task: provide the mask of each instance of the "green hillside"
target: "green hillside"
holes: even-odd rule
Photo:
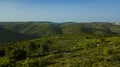
[[[0,67],[120,67],[120,25],[118,24],[105,22],[103,23],[99,23],[94,22],[90,23],[77,23],[73,22],[59,23],[50,22],[46,22],[6,22],[0,23]]]
[[[27,34],[33,34],[43,36],[47,36],[45,35],[49,36],[47,35],[61,34],[62,33],[58,25],[54,23],[50,22],[52,23],[44,22],[37,23],[37,22],[35,23],[33,22],[34,23],[30,22],[26,23],[28,22],[24,23],[20,22],[22,23],[6,23],[1,25],[7,29],[17,32]]]
[[[120,32],[115,31],[111,28],[110,27],[108,22],[108,24],[104,23],[98,23],[100,24],[96,23],[66,23],[62,24],[62,27],[63,33],[68,34],[77,34],[75,33],[80,34],[86,34],[84,33],[89,34],[119,34]],[[120,29],[120,27],[116,27],[115,29],[118,29],[116,30]],[[107,25],[109,26],[104,26]],[[112,27],[115,25],[111,26]]]
[[[86,35],[72,34],[67,34],[63,35],[59,35],[47,37],[35,39],[33,40],[20,42],[5,44],[7,45],[1,45],[0,48],[0,67],[120,67],[120,36],[114,35],[90,35],[84,34]]]
[[[7,29],[17,32],[25,34],[32,34],[42,36],[46,36],[60,34],[120,34],[120,25],[117,25],[113,23],[103,22],[105,23],[100,22],[94,23],[96,22],[90,23],[75,23],[73,22],[61,23],[45,22],[20,22],[16,23],[15,22],[11,23],[1,23],[1,25]]]
[[[80,23],[82,24],[76,23],[65,23],[61,25],[61,28],[64,34],[79,34],[92,33],[91,28],[86,27],[85,24]]]
[[[0,43],[4,43],[13,42],[26,40],[36,38],[38,36],[34,35],[35,36],[32,35],[22,34],[12,31],[6,29],[1,26],[0,27]]]

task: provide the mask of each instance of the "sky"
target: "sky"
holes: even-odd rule
[[[120,22],[120,0],[0,0],[0,21],[45,21],[62,22]]]

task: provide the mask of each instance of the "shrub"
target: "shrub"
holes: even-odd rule
[[[19,60],[27,58],[26,57],[26,51],[17,49],[13,49],[15,50],[12,50],[10,54],[10,58]]]
[[[11,67],[10,60],[9,58],[3,58],[5,57],[1,58],[0,59],[0,67]]]
[[[48,62],[43,59],[31,59],[27,58],[24,62],[22,67],[45,67],[43,66],[47,65]]]
[[[32,50],[36,49],[37,48],[36,43],[32,42],[29,44],[29,49]]]
[[[45,53],[49,51],[49,49],[48,45],[43,44],[42,46],[41,44],[40,51],[41,53]]]
[[[6,56],[5,55],[5,50],[1,49],[3,50],[0,50],[0,57]]]

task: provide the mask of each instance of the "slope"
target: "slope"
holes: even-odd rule
[[[94,23],[96,22],[90,23],[79,23],[71,22],[61,23],[45,22],[19,22],[15,23],[2,23],[1,25],[7,29],[11,30],[12,31],[18,32],[19,33],[28,34],[32,34],[42,36],[56,35],[59,34],[120,34],[120,25],[117,25],[113,23],[103,22],[105,23],[101,22],[98,22]]]
[[[0,65],[1,67],[4,66],[8,67],[7,65],[11,66],[12,67],[33,67],[68,67],[66,66],[75,67],[120,67],[120,44],[120,36],[111,36],[93,35],[78,35],[74,34],[74,35],[66,34],[68,35],[60,35],[48,37],[35,39],[33,40],[21,42],[13,43],[11,45],[11,43],[4,46],[1,46],[1,52],[0,56],[3,56],[1,57],[0,58]]]
[[[0,27],[0,43],[14,42],[24,40],[33,39],[31,38],[36,38],[37,36],[30,35],[22,34],[8,30],[4,28],[1,26]]]

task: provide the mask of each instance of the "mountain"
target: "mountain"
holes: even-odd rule
[[[2,26],[7,29],[12,31],[24,34],[32,34],[42,36],[47,36],[61,34],[120,34],[120,25],[117,25],[113,23],[103,22],[105,23],[101,22],[97,22],[85,23],[80,23],[70,22],[62,23],[46,22],[15,22],[17,23],[13,22],[15,23],[1,23]]]
[[[24,34],[22,34],[12,31],[8,30],[1,26],[0,27],[0,43],[2,43],[13,42],[26,40],[36,38],[36,36]]]
[[[120,25],[115,25],[114,23],[110,23],[106,22],[106,23],[101,22],[103,23],[99,22],[95,22],[93,23],[87,23],[86,25],[92,28],[101,30],[108,31],[110,32],[111,30],[111,32],[120,34]]]
[[[29,23],[6,23],[1,25],[7,29],[17,32],[26,34],[30,34],[41,35],[39,36],[43,35],[42,36],[50,35],[61,34],[62,32],[60,28],[57,24],[50,22],[52,23],[48,22],[50,23],[46,22],[42,22],[40,23],[34,22],[36,23],[32,22],[27,22]]]
[[[97,23],[97,24],[96,23],[64,23],[64,24],[62,24],[62,29],[64,33],[66,33],[66,34],[76,34],[76,33],[79,33],[79,34],[84,34],[85,32],[86,34],[117,34],[118,32],[115,31],[111,29],[110,27],[114,27],[114,25],[109,27],[109,24],[106,25],[106,23]],[[117,28],[117,27],[115,29],[120,29],[120,28]],[[108,25],[108,26],[107,26]],[[120,32],[119,32],[120,33]]]
[[[61,28],[64,34],[80,34],[81,33],[82,34],[87,33],[91,33],[91,28],[85,26],[85,24],[80,23],[82,24],[76,23],[65,23],[61,25]]]

